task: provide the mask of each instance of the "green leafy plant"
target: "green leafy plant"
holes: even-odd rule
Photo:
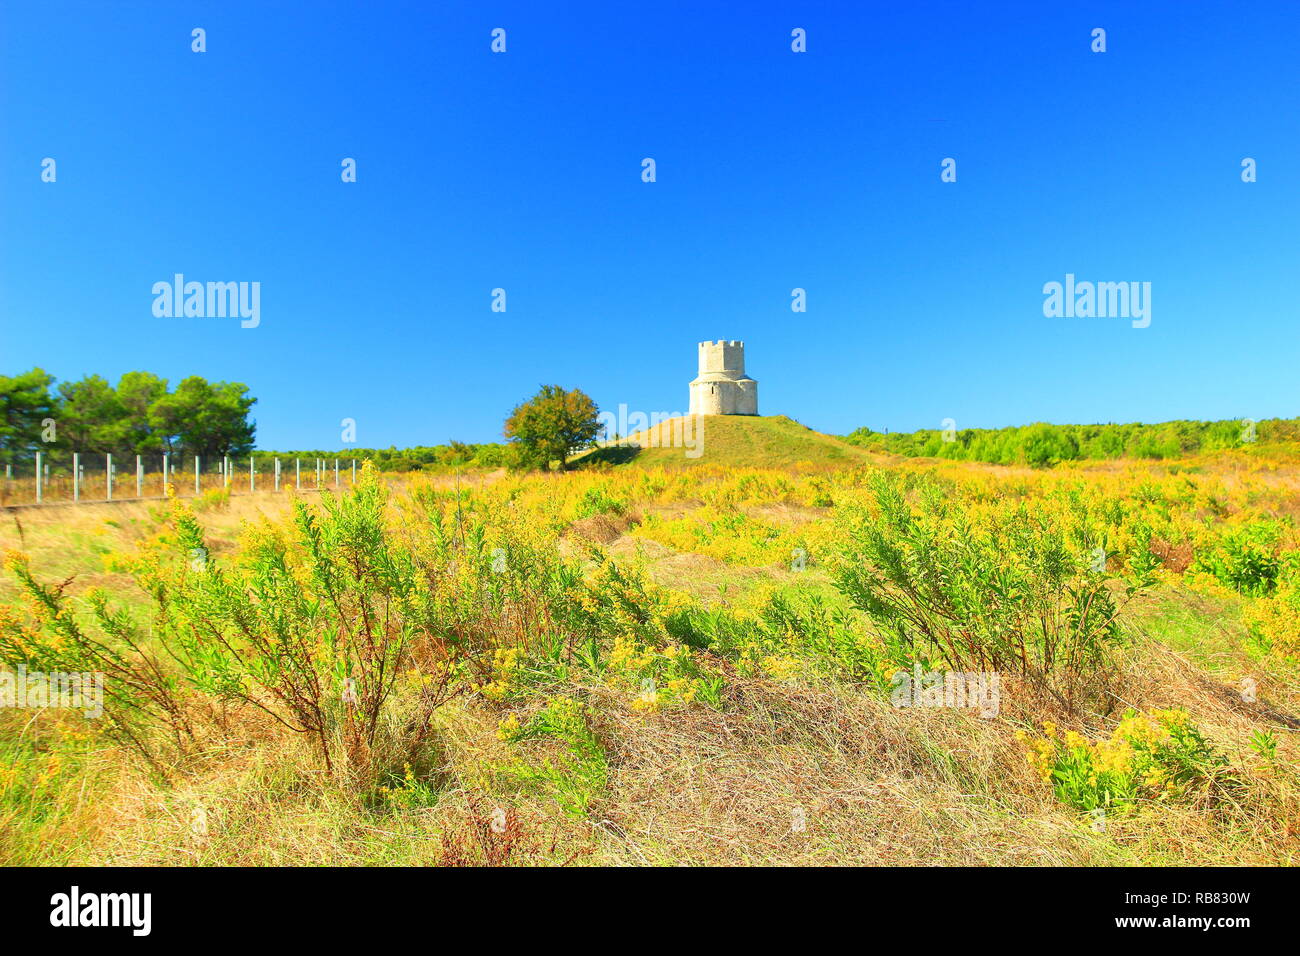
[[[178,747],[185,749],[197,739],[197,721],[211,719],[214,709],[196,706],[195,696],[255,709],[314,741],[327,770],[345,770],[366,781],[387,765],[399,765],[422,747],[430,731],[432,712],[453,693],[452,677],[467,646],[437,638],[436,603],[411,551],[394,540],[383,518],[387,491],[368,467],[355,488],[343,497],[323,494],[319,511],[297,502],[288,528],[268,524],[248,531],[243,548],[235,560],[214,559],[195,515],[178,502],[173,509],[167,551],[153,550],[131,564],[137,579],[157,605],[151,635],[146,641],[127,614],[113,611],[102,593],[89,596],[90,621],[83,622],[58,589],[36,583],[24,560],[12,564],[37,613],[26,625],[7,614],[0,622],[0,654],[46,670],[97,670],[105,672],[106,715],[120,734],[151,757],[139,720],[152,719],[167,724]],[[403,684],[400,706],[393,703],[399,679]]]
[[[1073,730],[1060,733],[1054,723],[1045,721],[1041,738],[1022,731],[1018,735],[1028,746],[1027,759],[1063,802],[1083,812],[1099,809],[1129,811],[1140,801],[1211,800],[1239,786],[1239,782],[1228,768],[1226,758],[1216,752],[1182,710],[1164,710],[1141,714],[1129,709],[1107,739],[1092,742]]]
[[[1108,648],[1119,640],[1119,603],[1104,564],[1092,556],[1100,536],[1087,526],[1087,517],[1069,499],[1032,507],[1022,502],[991,502],[983,507],[951,507],[942,486],[932,482],[919,484],[913,505],[898,480],[882,472],[871,480],[875,510],[854,509],[847,514],[850,543],[841,553],[836,576],[839,589],[879,626],[895,657],[927,664],[935,660],[953,669],[1013,672],[1050,693],[1063,705],[1074,708],[1106,664]],[[1145,578],[1129,582],[1123,593],[1129,598],[1146,584]]]
[[[555,696],[524,725],[509,717],[500,727],[500,737],[513,744],[550,740],[560,744],[558,757],[544,756],[532,761],[518,761],[509,772],[520,780],[542,785],[567,813],[585,815],[607,784],[608,766],[604,749],[589,723],[589,709],[579,699]]]

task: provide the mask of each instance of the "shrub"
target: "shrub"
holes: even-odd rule
[[[1246,603],[1241,616],[1251,636],[1265,650],[1288,656],[1300,655],[1300,566],[1296,552],[1289,552],[1275,590],[1270,596],[1257,598]]]
[[[627,501],[611,496],[603,487],[591,487],[584,492],[577,505],[577,517],[581,519],[604,514],[622,515],[626,512]]]
[[[347,770],[368,783],[387,765],[400,766],[420,749],[429,731],[432,712],[449,697],[452,676],[466,647],[436,638],[435,604],[411,552],[392,539],[383,519],[387,493],[369,464],[354,490],[340,498],[324,492],[318,511],[296,502],[289,526],[265,524],[248,532],[239,556],[229,561],[211,558],[199,523],[184,505],[174,503],[169,542],[178,559],[147,550],[133,565],[137,579],[156,603],[152,642],[145,642],[128,616],[111,610],[103,594],[88,597],[92,621],[83,623],[58,589],[39,585],[21,559],[13,566],[35,609],[31,624],[0,618],[0,659],[21,660],[40,670],[105,671],[106,714],[123,738],[154,759],[139,722],[149,718],[169,726],[174,743],[184,749],[197,738],[196,722],[220,711],[214,707],[191,707],[195,693],[212,701],[252,707],[313,740],[327,769]],[[391,703],[399,679],[408,682],[400,707]]]
[[[857,508],[847,514],[851,542],[841,554],[836,577],[841,591],[877,624],[896,653],[928,666],[933,657],[956,671],[987,670],[1018,673],[1072,708],[1106,662],[1108,647],[1119,639],[1118,606],[1107,571],[1092,559],[1093,546],[1101,540],[1081,513],[1067,502],[1031,506],[1001,502],[952,508],[941,485],[921,484],[916,507],[909,504],[897,479],[882,473],[871,481],[876,514]],[[1124,588],[1128,597],[1150,582],[1144,575]]]
[[[1277,550],[1282,532],[1275,522],[1262,521],[1244,525],[1229,532],[1212,545],[1197,552],[1193,564],[1194,570],[1210,574],[1223,584],[1247,596],[1263,596],[1271,594],[1275,590],[1283,562]]]
[[[516,762],[508,773],[522,781],[539,784],[554,797],[565,811],[575,815],[585,814],[607,785],[608,769],[604,749],[589,724],[590,708],[572,697],[553,697],[524,725],[511,716],[500,724],[499,737],[512,744],[548,740],[559,744],[559,756]]]
[[[655,712],[672,705],[688,705],[698,700],[717,709],[721,707],[720,694],[724,680],[701,667],[688,646],[669,643],[665,647],[641,646],[629,637],[617,637],[611,649],[605,667],[606,678],[636,693],[630,704],[634,710]]]
[[[1075,809],[1086,811],[1101,809],[1128,812],[1141,800],[1168,801],[1208,798],[1235,785],[1235,779],[1227,770],[1227,760],[1213,750],[1183,710],[1162,710],[1143,716],[1129,709],[1107,740],[1089,741],[1073,730],[1060,734],[1053,722],[1044,722],[1044,737],[1034,737],[1021,730],[1017,735],[1028,747],[1027,759],[1046,783],[1051,783],[1058,798]]]

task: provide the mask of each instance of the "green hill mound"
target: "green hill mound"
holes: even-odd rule
[[[629,445],[596,449],[575,459],[574,465],[582,467],[603,463],[661,466],[722,465],[736,467],[783,467],[803,463],[826,466],[847,465],[875,460],[869,452],[835,437],[815,431],[785,416],[726,416],[670,419],[650,429],[629,436]],[[694,420],[703,423],[699,433],[692,430]]]

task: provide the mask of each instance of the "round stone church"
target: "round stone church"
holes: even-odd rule
[[[744,342],[720,340],[699,343],[699,374],[690,384],[690,415],[758,415],[757,382],[746,375],[744,365]]]

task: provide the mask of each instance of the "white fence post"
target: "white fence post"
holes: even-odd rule
[[[162,473],[163,481],[163,495],[166,496],[166,491],[168,483],[168,478],[169,454],[164,452],[163,457],[163,469]]]
[[[42,501],[42,452],[36,452],[35,460],[36,468],[36,482],[35,489],[36,501],[39,505]]]
[[[254,457],[250,451],[249,489],[251,494],[255,489],[255,476]]]
[[[137,498],[143,497],[143,475],[144,477],[142,457],[138,454],[136,457],[136,494]]]
[[[278,457],[274,459],[274,487],[277,492],[280,490],[281,474],[281,465],[280,460]]]
[[[112,454],[106,454],[106,500],[111,502],[113,487],[113,475]]]
[[[200,494],[200,467],[201,469],[200,456],[195,455],[194,473],[195,479],[195,494],[196,496]]]
[[[296,458],[295,461],[295,490],[300,489],[300,460]]]
[[[335,461],[334,476],[334,485],[337,490],[340,484],[339,477],[339,467],[340,463],[337,457]]]
[[[352,482],[354,486],[356,482],[356,461],[354,458],[352,461]]]
[[[74,503],[79,501],[80,473],[79,454],[74,452],[72,458],[73,480]]]

